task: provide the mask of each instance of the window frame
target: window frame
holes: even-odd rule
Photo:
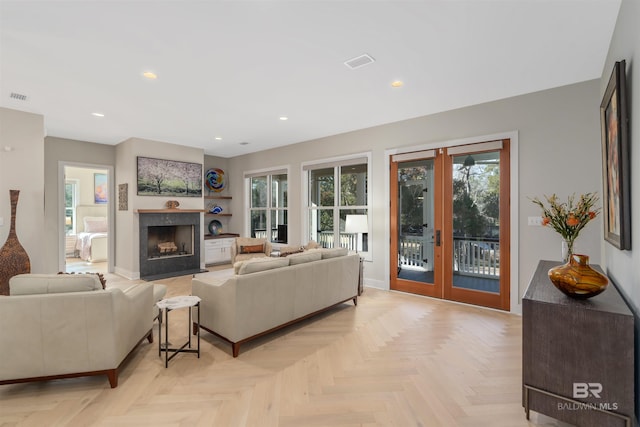
[[[358,211],[366,210],[368,231],[363,239],[363,248],[357,252],[368,261],[372,259],[372,230],[371,199],[372,195],[371,188],[371,151],[343,156],[301,163],[301,182],[303,211],[302,226],[303,246],[308,243],[310,236],[310,215],[312,210],[331,210],[333,215],[333,236],[334,242],[340,242],[340,212],[345,210]],[[341,168],[347,166],[359,165],[364,163],[367,167],[366,192],[366,205],[341,205]],[[333,206],[322,206],[312,207],[310,201],[310,178],[312,170],[327,169],[333,167],[334,181]],[[365,246],[367,250],[363,251]]]
[[[244,172],[245,188],[246,199],[245,200],[245,210],[246,214],[244,227],[246,235],[252,236],[251,224],[251,220],[253,212],[265,212],[265,225],[266,230],[271,230],[272,214],[274,211],[283,212],[287,219],[287,242],[278,242],[268,237],[269,242],[276,245],[281,244],[285,245],[288,244],[289,228],[289,195],[287,195],[287,200],[286,207],[272,206],[273,199],[272,196],[272,177],[279,175],[286,175],[287,179],[287,193],[291,190],[289,189],[290,181],[290,174],[289,167],[277,167],[267,169]],[[266,206],[253,208],[252,203],[252,178],[266,177]]]

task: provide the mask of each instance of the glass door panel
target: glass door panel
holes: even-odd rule
[[[453,204],[452,208],[453,242],[451,250],[453,262],[452,269],[452,287],[500,294],[500,152],[494,152],[467,154],[453,157]]]
[[[434,279],[433,245],[434,239],[433,178],[433,159],[399,163],[398,167],[398,187],[399,201],[398,206],[399,232],[397,236],[398,254],[398,278],[427,283],[433,283]]]

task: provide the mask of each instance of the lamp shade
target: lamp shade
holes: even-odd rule
[[[346,215],[345,228],[345,233],[368,233],[368,226],[367,215]]]

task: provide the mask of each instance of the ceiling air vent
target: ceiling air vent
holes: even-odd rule
[[[354,69],[373,63],[376,60],[368,54],[364,54],[357,57],[348,60],[343,63],[349,68]]]
[[[13,92],[10,93],[10,98],[22,101],[26,101],[27,100],[27,96],[26,95]]]

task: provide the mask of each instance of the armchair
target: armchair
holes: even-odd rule
[[[10,281],[11,296],[0,298],[0,319],[3,326],[0,330],[0,346],[3,350],[3,358],[0,367],[0,385],[5,384],[94,375],[107,375],[112,389],[117,386],[119,367],[129,353],[145,338],[153,342],[151,308],[154,302],[154,286],[149,284],[132,285],[124,289],[109,287],[103,289],[97,275],[24,274],[13,277]]]
[[[267,239],[259,238],[237,237],[231,247],[231,263],[234,264],[235,262],[247,260],[252,258],[263,257],[269,257],[272,250],[272,244]]]

